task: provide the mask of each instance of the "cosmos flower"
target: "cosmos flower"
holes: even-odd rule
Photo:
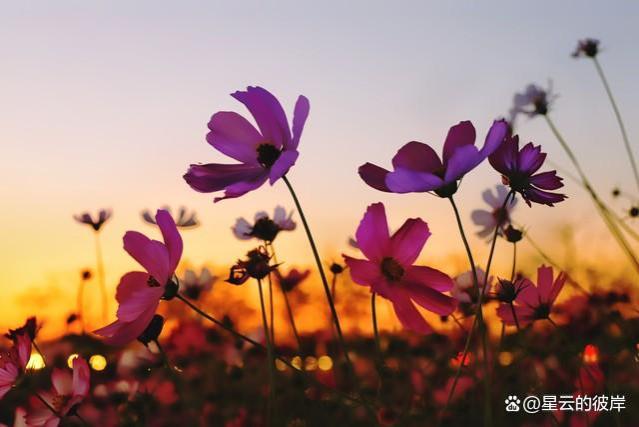
[[[126,273],[121,279],[117,289],[116,298],[119,304],[116,321],[94,332],[98,335],[105,337],[105,342],[112,345],[123,345],[138,338],[145,330],[152,320],[161,299],[170,299],[175,296],[178,286],[173,279],[174,273],[182,255],[183,243],[174,221],[168,212],[163,210],[158,210],[155,218],[163,237],[164,243],[153,240],[138,232],[128,231],[123,238],[124,248],[146,271],[135,271]]]
[[[80,223],[90,225],[95,231],[99,231],[104,224],[110,219],[112,215],[112,211],[109,209],[100,209],[95,219],[87,212],[77,215],[73,216],[76,221]]]
[[[588,57],[592,58],[596,57],[599,51],[599,45],[600,41],[596,39],[590,38],[579,40],[577,45],[571,56],[575,58],[584,57]]]
[[[524,326],[536,320],[548,319],[550,315],[555,301],[566,281],[567,277],[563,272],[553,279],[553,267],[543,266],[538,267],[537,276],[537,285],[526,279],[522,279],[515,298],[513,307],[519,324]],[[515,322],[510,304],[503,302],[497,309],[497,313],[503,322],[509,325],[514,325]]]
[[[235,225],[231,228],[235,237],[241,240],[248,240],[253,238],[267,242],[273,242],[280,231],[293,231],[296,227],[296,223],[292,220],[293,210],[287,215],[285,208],[281,206],[276,206],[272,220],[266,212],[262,211],[256,213],[254,219],[254,224],[250,224],[245,218],[237,218]]]
[[[9,332],[5,336],[15,342],[20,334],[27,334],[31,341],[35,340],[38,329],[37,321],[35,316],[30,316],[26,321],[24,325],[18,328],[14,329],[9,329]]]
[[[177,217],[174,217],[176,224],[177,228],[192,228],[196,227],[200,225],[195,211],[189,211],[184,207],[180,207],[178,211]],[[143,220],[149,224],[156,225],[156,221],[153,216],[150,210],[146,209],[141,213]],[[167,206],[163,206],[161,209],[167,211],[173,217],[171,209]]]
[[[523,93],[518,93],[513,96],[513,105],[510,111],[510,117],[509,122],[513,125],[518,114],[524,114],[529,117],[533,117],[537,115],[546,115],[549,111],[552,103],[556,100],[557,96],[553,91],[552,82],[549,82],[548,89],[544,89],[536,84],[529,84],[526,88]]]
[[[486,137],[484,145],[480,150],[475,145],[476,132],[470,121],[463,121],[450,128],[443,146],[442,161],[429,145],[419,142],[413,141],[406,144],[397,152],[392,161],[394,170],[392,172],[371,163],[367,163],[359,167],[359,175],[370,186],[381,191],[396,193],[425,192],[433,191],[441,197],[448,197],[457,191],[457,181],[474,168],[495,151],[502,142],[508,131],[508,126],[505,121],[501,120],[493,123]]]
[[[482,193],[482,198],[489,205],[489,210],[481,209],[472,210],[471,217],[474,223],[482,228],[477,234],[479,237],[486,238],[493,235],[496,227],[502,233],[505,226],[510,223],[510,213],[516,204],[516,198],[503,209],[504,203],[509,191],[506,187],[499,185],[495,187],[495,194],[489,188]]]
[[[238,260],[236,264],[231,267],[229,277],[226,281],[234,285],[240,285],[244,283],[250,278],[260,280],[264,278],[278,267],[275,265],[270,265],[270,260],[271,258],[264,247],[259,247],[248,252],[246,260]]]
[[[309,277],[310,273],[308,269],[301,271],[295,268],[291,268],[284,276],[279,269],[275,270],[275,276],[284,292],[289,292],[296,288],[300,284]]]
[[[13,387],[20,376],[24,373],[31,354],[32,341],[28,333],[24,331],[15,334],[14,345],[4,357],[0,357],[0,400]]]
[[[502,145],[489,157],[489,161],[493,168],[502,174],[502,180],[504,184],[509,186],[511,190],[520,193],[529,206],[533,202],[550,206],[567,198],[564,194],[552,193],[548,190],[556,190],[563,187],[562,178],[556,175],[556,171],[537,173],[545,161],[546,153],[541,152],[541,146],[535,146],[531,141],[519,150],[519,139],[516,135],[507,137]]]
[[[474,283],[473,272],[471,271],[467,271],[455,277],[453,281],[453,286],[451,290],[451,296],[461,303],[475,303],[478,298]],[[477,278],[479,287],[483,286],[486,276],[485,271],[477,266],[476,268]],[[492,281],[492,277],[489,277],[486,290],[490,288]]]
[[[420,219],[409,219],[391,236],[389,232],[384,205],[380,202],[369,206],[356,232],[357,244],[367,259],[358,259],[343,255],[353,280],[360,285],[369,286],[370,290],[391,301],[398,318],[406,328],[424,334],[432,332],[431,328],[416,308],[414,302],[430,311],[442,315],[449,315],[455,308],[454,300],[441,292],[449,291],[453,286],[451,278],[442,272],[429,267],[413,265],[427,240],[431,234],[426,223]]]
[[[207,193],[225,191],[224,196],[214,198],[215,202],[226,199],[239,197],[258,188],[268,180],[271,185],[286,174],[295,163],[299,154],[297,148],[310,108],[308,99],[300,95],[296,102],[292,124],[290,127],[285,113],[279,101],[268,91],[260,87],[248,87],[246,91],[237,91],[230,95],[245,105],[253,117],[258,129],[243,117],[235,112],[219,112],[213,115],[208,125],[210,131],[207,136],[207,142],[220,152],[240,162],[235,164],[192,164],[183,179],[196,191]]]
[[[197,300],[202,294],[211,290],[214,283],[217,279],[217,276],[213,275],[208,268],[204,267],[200,270],[199,274],[188,268],[184,273],[181,283],[184,295],[191,299]]]
[[[51,379],[53,387],[51,391],[41,393],[41,397],[46,401],[48,405],[55,409],[55,413],[43,405],[27,415],[27,424],[30,426],[57,427],[63,418],[74,414],[79,404],[88,396],[90,389],[90,371],[87,363],[82,357],[78,357],[73,360],[73,370],[72,374],[66,369],[54,368],[51,375]]]

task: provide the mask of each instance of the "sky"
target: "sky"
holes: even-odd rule
[[[15,325],[31,310],[44,310],[51,317],[72,308],[80,269],[94,266],[93,233],[71,220],[74,213],[111,207],[115,215],[102,232],[109,289],[113,292],[119,276],[136,265],[121,249],[121,237],[127,229],[158,233],[139,219],[141,209],[184,205],[197,212],[203,226],[184,233],[186,263],[227,266],[250,248],[250,244],[235,241],[229,229],[236,218],[282,205],[290,209],[293,204],[281,181],[237,199],[212,204],[212,196],[193,192],[181,178],[190,163],[226,161],[205,142],[208,118],[219,109],[247,113],[229,94],[248,85],[262,85],[278,96],[290,116],[295,98],[302,93],[310,99],[311,112],[300,146],[300,159],[288,175],[297,190],[325,260],[340,258],[368,203],[384,201],[393,228],[409,217],[420,216],[429,223],[432,234],[421,259],[453,275],[465,267],[449,204],[427,195],[387,195],[369,188],[357,177],[357,167],[368,161],[386,166],[398,148],[412,139],[432,144],[439,151],[449,127],[464,119],[474,122],[481,142],[493,119],[507,114],[513,94],[532,81],[546,86],[550,78],[558,97],[551,114],[603,195],[616,185],[636,193],[616,122],[592,63],[569,57],[578,38],[595,37],[602,40],[601,60],[625,120],[632,143],[638,137],[639,86],[636,82],[639,3],[633,2],[382,1],[170,2],[156,1],[116,1],[0,2],[0,54],[3,60],[0,82],[0,200],[0,285],[5,289],[0,327]],[[603,228],[588,198],[578,186],[567,180],[565,190],[570,199],[555,208],[518,206],[515,216],[551,252],[566,256],[560,244],[571,224],[579,258],[623,263],[623,257]],[[481,191],[500,182],[487,163],[465,178],[457,199],[468,231],[475,231],[469,212],[481,205]],[[522,139],[541,144],[554,163],[572,172],[565,156],[542,120],[523,119],[517,126]],[[279,258],[291,265],[312,260],[301,229],[278,241]],[[484,260],[488,245],[473,237],[470,242]],[[498,265],[506,265],[510,254],[498,255]],[[622,201],[615,205],[625,210],[630,202]]]

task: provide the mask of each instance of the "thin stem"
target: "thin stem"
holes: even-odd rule
[[[628,137],[622,117],[611,90],[602,68],[597,58],[593,56],[592,58],[596,69],[600,77],[611,104],[623,138],[624,145],[632,168],[637,187],[639,188],[639,173],[635,159],[629,141]]]
[[[513,244],[513,257],[511,273],[511,282],[513,282],[515,278],[516,271],[517,251],[517,245],[515,241]]]
[[[274,300],[273,283],[271,275],[271,271],[269,271],[268,276],[269,305],[270,326],[269,328],[270,334],[270,340],[272,345],[275,346],[275,340],[274,305]]]
[[[580,165],[576,157],[548,115],[544,115],[546,122],[554,135],[568,156],[579,175],[581,179],[583,187],[587,190],[605,224],[624,252],[628,257],[632,263],[635,269],[639,272],[639,261],[622,233],[613,219],[609,210],[601,200],[590,183]]]
[[[249,337],[237,331],[203,311],[182,295],[178,293],[175,298],[184,303],[195,312],[202,317],[220,327],[230,333],[237,338],[249,343],[255,347],[265,351],[267,350],[263,345]],[[305,379],[319,386],[327,389],[354,403],[367,406],[367,403],[359,398],[350,395],[334,388],[330,387],[316,379],[315,377],[307,375],[305,372],[300,370],[296,367],[287,359],[279,355],[275,355],[275,358],[283,363],[294,371],[303,375]]]
[[[97,272],[101,296],[102,308],[102,318],[103,322],[107,322],[108,318],[108,300],[105,279],[104,263],[103,258],[99,235],[99,231],[95,231],[95,245],[97,268]]]
[[[269,396],[267,414],[268,425],[273,425],[273,411],[275,395],[275,380],[274,353],[267,320],[264,298],[261,280],[257,279],[263,325],[264,333],[267,345],[267,361],[269,373]]]
[[[514,302],[510,302],[509,304],[514,321],[518,332],[520,331],[520,326],[513,303]]]
[[[343,335],[336,309],[333,301],[328,283],[318,251],[312,234],[301,205],[295,192],[286,175],[283,175],[282,179],[288,188],[295,204],[301,219],[315,259],[320,275],[324,289],[329,305],[338,336],[344,355],[346,361],[352,376],[355,378],[355,371],[351,360],[348,351]]]
[[[288,293],[281,287],[282,292],[289,319],[290,324],[294,334],[296,341],[298,345],[299,353],[302,354],[303,348],[301,338],[297,329],[293,313],[290,302],[288,297]]]
[[[42,358],[44,362],[44,363],[46,367],[46,360],[45,356],[34,339],[33,341],[32,339],[32,344],[33,346],[40,355]]]
[[[52,405],[47,402],[40,394],[36,392],[35,395],[54,415],[60,418],[62,418],[61,414],[60,414],[54,409]]]
[[[371,296],[371,308],[372,322],[374,335],[374,339],[377,353],[378,357],[378,362],[380,369],[384,364],[382,349],[380,343],[377,319],[376,300],[376,293],[372,291]]]
[[[86,426],[90,426],[90,425],[76,410],[75,414],[74,414],[82,424]]]
[[[77,296],[77,310],[83,336],[85,333],[85,328],[83,304],[84,296],[83,298],[84,292],[85,280],[81,279],[79,284]]]

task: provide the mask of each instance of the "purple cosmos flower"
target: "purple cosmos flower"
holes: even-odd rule
[[[231,267],[229,277],[226,281],[234,285],[243,285],[249,278],[253,278],[259,280],[263,279],[276,269],[278,265],[270,265],[271,256],[267,252],[265,247],[261,246],[248,252],[245,260],[238,260],[236,264]]]
[[[211,290],[214,283],[218,278],[210,272],[209,268],[203,267],[198,274],[194,270],[188,269],[185,271],[181,281],[181,285],[183,289],[184,295],[191,299],[196,300],[204,293],[208,292]]]
[[[478,165],[500,145],[508,131],[508,125],[504,120],[494,121],[487,135],[483,147],[479,150],[475,145],[476,133],[471,121],[463,121],[450,128],[443,147],[442,160],[429,145],[419,142],[413,141],[406,144],[397,152],[392,161],[394,170],[392,172],[371,163],[367,163],[359,167],[359,173],[362,179],[370,186],[381,191],[396,193],[423,192],[433,191],[441,197],[450,197],[457,189],[457,181]]]
[[[293,119],[291,128],[280,102],[268,91],[260,87],[248,87],[246,91],[235,92],[231,96],[244,104],[252,115],[257,125],[258,129],[238,113],[222,111],[213,115],[208,125],[210,131],[207,136],[207,142],[220,152],[240,162],[236,164],[192,164],[184,177],[187,183],[198,192],[210,193],[224,190],[224,196],[214,198],[215,203],[223,199],[239,197],[258,188],[268,180],[271,185],[287,173],[294,164],[299,154],[297,148],[310,108],[308,98],[299,95],[295,106]]]
[[[441,292],[449,291],[453,286],[453,280],[443,272],[429,267],[413,265],[430,235],[428,225],[419,218],[408,219],[391,237],[389,232],[384,205],[380,202],[369,206],[356,232],[357,244],[367,259],[357,259],[343,254],[346,263],[350,270],[353,281],[361,285],[369,286],[370,290],[391,301],[398,318],[406,328],[424,334],[432,332],[431,328],[416,308],[414,302],[428,310],[443,316],[451,314],[455,308],[454,300]]]
[[[295,268],[293,268],[286,273],[287,274],[282,274],[279,269],[275,270],[275,275],[281,287],[284,292],[289,292],[293,290],[299,286],[302,282],[308,278],[310,274],[310,270],[307,269],[303,271],[301,271]]]
[[[507,205],[504,212],[502,208],[509,192],[507,188],[501,185],[495,186],[495,195],[490,188],[486,190],[482,193],[482,198],[489,206],[489,210],[481,209],[472,210],[471,217],[474,223],[483,228],[477,234],[479,237],[486,238],[492,235],[497,227],[501,233],[505,226],[510,223],[510,213],[516,204],[516,199]]]
[[[600,41],[596,39],[590,38],[579,40],[577,46],[571,55],[575,58],[582,57],[588,57],[592,58],[596,57],[599,51],[599,45]]]
[[[524,114],[530,117],[533,117],[537,115],[546,115],[550,109],[552,103],[558,97],[553,92],[552,82],[549,80],[548,89],[544,89],[537,85],[533,84],[529,84],[526,88],[523,93],[518,93],[513,96],[513,105],[510,111],[510,116],[509,123],[514,124],[517,114]]]
[[[167,211],[171,216],[175,218],[175,223],[178,228],[191,228],[199,226],[199,222],[195,211],[188,212],[186,208],[182,206],[178,211],[178,215],[174,217],[171,210],[169,206],[164,206],[160,209]],[[147,209],[142,212],[142,216],[143,220],[149,224],[157,225],[156,221],[151,211]]]
[[[530,207],[532,202],[543,204],[550,206],[567,198],[565,194],[552,193],[546,190],[556,190],[563,187],[562,178],[556,175],[556,171],[537,173],[546,158],[546,153],[541,152],[541,146],[535,146],[531,141],[519,151],[519,139],[517,135],[507,137],[503,144],[488,158],[492,167],[502,174],[502,180],[504,184],[510,186],[511,190],[520,193]]]
[[[274,211],[272,220],[267,213],[262,211],[256,213],[254,219],[254,224],[250,224],[245,218],[237,218],[235,225],[231,228],[235,237],[241,240],[247,240],[254,238],[267,242],[272,242],[281,231],[291,231],[296,228],[296,224],[292,219],[293,211],[287,214],[286,209],[278,205]]]
[[[95,219],[87,211],[79,215],[74,215],[74,219],[78,222],[84,224],[90,225],[95,231],[99,231],[102,226],[110,219],[112,215],[112,211],[109,209],[100,209]]]
[[[524,326],[536,320],[547,319],[551,313],[552,307],[557,297],[561,291],[568,277],[564,273],[560,273],[557,277],[553,279],[553,268],[541,265],[538,269],[537,274],[537,287],[529,279],[522,279],[522,281],[518,286],[513,308],[517,317],[518,323]],[[512,325],[516,323],[512,311],[510,304],[504,302],[497,308],[497,313],[503,322],[507,324]]]

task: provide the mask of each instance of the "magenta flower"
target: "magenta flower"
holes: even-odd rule
[[[55,409],[55,413],[43,405],[26,416],[28,426],[57,427],[60,423],[62,418],[73,414],[79,404],[88,396],[90,389],[90,372],[88,364],[83,358],[78,357],[73,360],[73,371],[72,375],[67,369],[62,369],[54,368],[51,375],[53,389],[48,392],[41,393],[41,397],[46,401],[48,405]]]
[[[497,227],[501,233],[505,226],[510,223],[510,213],[516,204],[516,199],[514,199],[503,209],[504,204],[509,191],[506,187],[499,185],[495,187],[495,195],[489,188],[482,193],[482,198],[489,206],[489,210],[477,209],[472,211],[471,216],[474,223],[483,228],[477,234],[479,237],[486,238],[492,235]]]
[[[178,286],[174,279],[174,273],[182,255],[183,243],[174,221],[168,212],[163,210],[158,210],[155,219],[161,231],[164,242],[153,240],[138,232],[128,231],[123,238],[124,248],[146,271],[135,271],[126,273],[121,279],[117,289],[116,298],[119,304],[116,321],[105,327],[93,332],[105,338],[105,342],[114,345],[123,345],[134,340],[140,336],[150,324],[158,307],[160,299],[170,299],[175,296]]]
[[[14,386],[16,382],[24,373],[31,354],[32,341],[26,330],[15,334],[13,339],[14,345],[5,357],[0,357],[0,400]]]
[[[290,128],[285,113],[279,101],[268,91],[260,87],[248,87],[246,91],[239,91],[230,95],[246,106],[256,122],[258,129],[243,117],[235,112],[219,112],[213,115],[208,125],[210,131],[207,136],[207,142],[220,152],[240,162],[236,164],[192,164],[183,178],[195,191],[209,193],[224,190],[224,196],[214,198],[215,203],[223,199],[239,197],[260,187],[268,179],[271,185],[287,173],[295,163],[299,153],[297,149],[310,107],[308,99],[300,94],[295,105],[293,121]]]
[[[573,58],[584,57],[588,57],[592,58],[596,57],[599,51],[599,45],[600,41],[596,39],[590,38],[579,40],[577,45],[575,49],[572,54]]]
[[[531,141],[519,151],[519,139],[517,135],[507,137],[502,145],[489,157],[489,161],[493,168],[502,174],[502,180],[504,184],[510,186],[511,190],[520,193],[526,202],[530,206],[532,202],[543,204],[550,206],[567,198],[564,194],[552,193],[548,190],[556,190],[563,187],[562,178],[556,175],[556,171],[537,173],[545,161],[546,153],[541,152],[541,146],[535,146]]]
[[[87,212],[81,213],[83,214],[73,216],[77,222],[91,226],[95,231],[99,231],[104,224],[110,219],[112,215],[112,211],[109,209],[101,209],[95,218]]]
[[[499,147],[507,133],[509,127],[505,121],[501,120],[493,123],[486,137],[484,145],[480,150],[475,145],[476,133],[471,121],[463,121],[450,128],[443,147],[442,160],[429,145],[419,142],[413,141],[406,144],[397,152],[392,161],[394,170],[392,172],[371,163],[367,163],[359,167],[359,175],[370,186],[381,191],[396,193],[425,192],[433,191],[441,197],[448,197],[457,191],[457,181],[478,165]]]
[[[521,279],[521,281],[517,286],[517,291],[513,306],[519,325],[524,326],[536,320],[544,319],[548,319],[550,315],[555,301],[566,281],[567,277],[563,272],[553,279],[553,268],[541,265],[537,271],[537,283],[536,287],[529,279]],[[497,313],[500,318],[505,324],[512,325],[516,324],[510,304],[506,303],[501,303],[497,309]]]
[[[367,259],[358,259],[343,255],[346,263],[350,269],[352,280],[361,285],[369,286],[370,290],[391,301],[398,318],[406,328],[424,334],[432,332],[431,328],[416,308],[413,301],[426,309],[442,316],[449,315],[455,308],[454,299],[442,293],[453,288],[453,280],[441,271],[429,267],[413,265],[430,235],[428,225],[419,218],[409,219],[390,237],[384,206],[381,202],[369,206],[356,232],[358,246]]]

